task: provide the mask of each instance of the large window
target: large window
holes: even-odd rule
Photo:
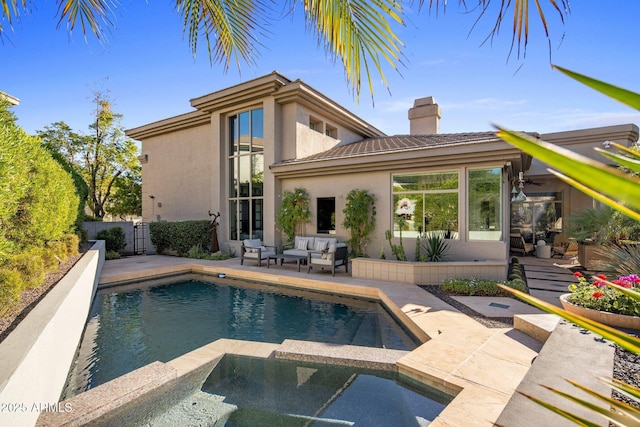
[[[394,210],[393,214],[394,222],[394,235],[399,237],[401,228],[403,236],[413,237],[434,232],[442,233],[446,238],[458,238],[459,198],[459,175],[457,171],[448,171],[446,172],[399,175],[393,175],[393,186]]]
[[[263,220],[264,208],[263,195],[264,173],[264,137],[263,111],[261,108],[240,113],[229,117],[228,123],[229,129],[228,154],[229,204],[229,235],[231,240],[240,240],[248,238],[258,238],[262,239],[264,227]]]
[[[493,240],[497,241],[502,239],[501,225],[502,223],[502,198],[501,193],[502,173],[501,168],[491,168],[489,169],[477,169],[469,170],[468,177],[468,214],[469,240]]]

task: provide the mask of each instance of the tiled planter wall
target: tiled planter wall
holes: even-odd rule
[[[443,280],[450,278],[476,277],[481,279],[500,280],[506,280],[507,274],[507,262],[498,260],[474,261],[428,262],[406,262],[382,259],[356,258],[352,261],[352,277],[357,278],[417,284],[428,285],[436,285],[441,284]]]

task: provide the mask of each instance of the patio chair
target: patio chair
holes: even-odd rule
[[[241,252],[241,264],[242,266],[245,259],[257,260],[259,268],[262,261],[268,259],[268,257],[276,254],[276,246],[263,245],[260,239],[246,239],[242,241]]]
[[[526,243],[523,236],[518,233],[510,233],[510,248],[511,252],[515,253],[519,253],[525,256],[530,253],[533,254],[535,250],[535,246],[531,243]]]
[[[552,257],[558,255],[562,258],[569,256],[573,256],[578,254],[578,245],[577,241],[569,239],[566,235],[558,234],[554,238],[552,249]]]
[[[337,267],[344,266],[345,268],[345,272],[348,273],[348,246],[344,244],[339,244],[330,246],[327,251],[310,251],[307,258],[308,272],[309,273],[314,265],[319,266],[322,270],[326,267],[331,269],[332,276],[335,276],[335,271]]]

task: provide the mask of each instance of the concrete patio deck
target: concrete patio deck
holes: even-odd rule
[[[556,325],[559,319],[513,300],[508,304],[500,303],[500,315],[523,315],[514,328],[487,328],[419,287],[410,284],[354,279],[348,274],[341,273],[332,278],[330,272],[298,272],[294,263],[269,269],[250,265],[240,266],[238,258],[218,262],[154,255],[133,257],[106,262],[101,274],[99,286],[103,287],[138,279],[184,273],[223,274],[230,278],[239,278],[288,286],[343,294],[378,298],[388,305],[400,319],[409,319],[408,326],[416,336],[422,337],[426,342],[396,362],[401,373],[456,396],[453,400],[434,422],[432,426],[493,426],[535,360],[544,344],[530,336],[546,337]],[[529,259],[548,275],[558,274],[562,277],[563,269],[553,266],[554,260]],[[527,267],[527,274],[535,269],[528,259],[523,262]],[[545,329],[547,334],[535,331],[540,328]],[[562,425],[562,420],[558,418],[558,425]]]

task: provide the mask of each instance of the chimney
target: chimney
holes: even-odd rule
[[[409,110],[408,115],[410,122],[410,134],[414,135],[421,134],[439,134],[439,120],[441,117],[440,107],[435,103],[434,99],[431,95],[430,97],[421,98],[414,100],[414,106]]]

